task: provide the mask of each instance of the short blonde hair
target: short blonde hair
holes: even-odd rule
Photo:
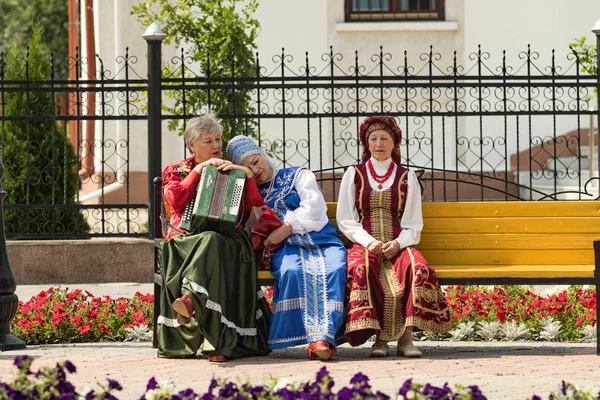
[[[223,128],[215,113],[209,112],[201,116],[192,118],[187,124],[184,134],[184,139],[188,149],[202,134],[215,133],[222,134]]]

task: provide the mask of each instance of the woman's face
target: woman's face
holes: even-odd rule
[[[251,170],[258,185],[263,184],[271,180],[273,175],[273,171],[269,163],[265,158],[258,154],[254,154],[247,157],[243,160],[241,164]]]
[[[222,141],[220,133],[203,133],[198,136],[196,140],[189,145],[191,151],[197,162],[201,163],[210,159],[211,158],[221,158],[222,150]]]
[[[394,146],[394,141],[390,133],[384,130],[376,130],[369,134],[367,139],[368,145],[369,150],[373,158],[379,161],[383,161],[388,159],[391,157]]]

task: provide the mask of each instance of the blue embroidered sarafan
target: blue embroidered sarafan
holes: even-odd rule
[[[345,323],[344,304],[346,277],[346,251],[333,225],[328,222],[321,230],[300,234],[294,233],[287,238],[282,246],[272,258],[271,271],[276,281],[273,296],[273,310],[269,338],[269,346],[273,349],[311,343],[318,340],[324,340],[336,346],[342,343]],[[288,211],[293,211],[300,207],[301,199],[294,186],[303,168],[292,167],[278,170],[273,179],[259,187],[266,204],[274,210],[283,222]]]

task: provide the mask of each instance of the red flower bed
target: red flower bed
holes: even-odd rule
[[[92,342],[103,341],[124,341],[128,335],[127,329],[143,325],[152,330],[153,318],[153,295],[137,293],[131,298],[119,298],[113,299],[107,296],[97,297],[88,292],[78,289],[70,291],[59,288],[51,288],[47,291],[43,291],[26,302],[19,302],[18,312],[11,323],[11,333],[23,340],[28,344]],[[525,325],[530,333],[539,334],[542,329],[542,320],[549,318],[560,322],[563,339],[571,341],[576,341],[582,338],[582,327],[596,325],[596,309],[595,290],[573,286],[566,290],[551,295],[541,295],[533,292],[529,286],[507,286],[491,288],[484,286],[450,286],[445,288],[446,299],[452,310],[453,329],[461,322],[497,321],[501,323],[512,322]],[[265,298],[272,308],[273,287],[267,287],[264,291]]]
[[[529,330],[535,332],[541,329],[541,320],[551,318],[560,322],[563,330],[563,335],[566,340],[576,340],[580,338],[579,327],[596,324],[596,309],[595,290],[584,289],[576,285],[557,293],[546,295],[535,294],[528,286],[506,286],[491,288],[479,286],[448,286],[446,290],[446,299],[452,310],[452,318],[455,323],[470,321],[476,322],[483,321],[515,322],[526,325]]]
[[[125,339],[128,333],[126,329],[141,325],[147,325],[151,330],[153,321],[153,296],[149,294],[145,295],[138,292],[131,298],[122,298],[112,299],[108,296],[96,297],[89,292],[78,289],[69,292],[65,289],[57,288],[52,288],[41,292],[26,302],[20,301],[17,312],[11,323],[11,333],[29,344],[90,342],[103,341],[121,341]]]

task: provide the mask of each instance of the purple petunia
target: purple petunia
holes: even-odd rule
[[[153,376],[148,382],[146,386],[146,391],[155,390],[158,385],[158,384],[155,378]]]
[[[561,391],[564,396],[565,394],[566,396],[568,387],[565,381],[563,380],[561,384]]]
[[[76,371],[76,367],[70,361],[66,360],[64,362],[65,369],[66,368],[69,373],[75,373]]]
[[[32,359],[30,356],[26,355],[22,355],[15,357],[13,364],[20,370],[24,369],[22,368],[27,368],[26,373],[28,374],[30,373],[29,368]]]
[[[402,396],[406,399],[408,397],[406,396],[411,387],[412,383],[412,379],[408,379],[408,381],[407,379],[399,390],[398,394]]]
[[[369,382],[369,378],[365,375],[359,372],[352,377],[350,381],[351,384],[363,383],[367,383]]]
[[[319,383],[323,382],[323,381],[329,374],[326,368],[327,367],[322,367],[317,373],[316,378],[316,382]]]
[[[216,388],[218,384],[217,380],[213,377],[211,380],[208,390],[209,393],[212,393],[215,388]]]
[[[122,390],[122,386],[120,385],[118,381],[110,379],[107,378],[109,386],[110,389],[115,390]]]
[[[487,400],[487,399],[476,385],[469,386],[469,388],[470,390],[471,388],[471,396],[472,400]]]

